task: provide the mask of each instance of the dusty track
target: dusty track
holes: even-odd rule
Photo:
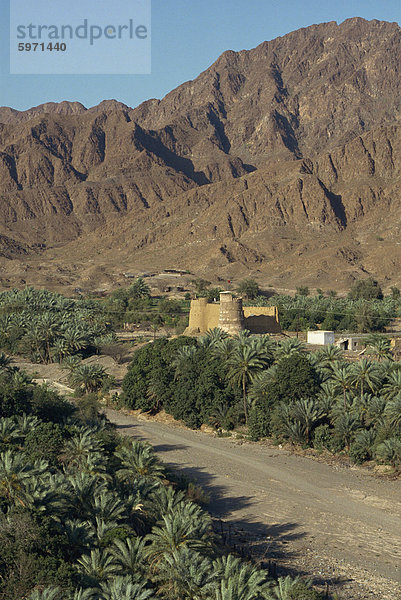
[[[358,470],[330,465],[257,444],[242,444],[186,429],[148,421],[143,421],[117,411],[107,410],[109,418],[117,424],[120,432],[150,441],[164,461],[179,468],[189,475],[196,477],[211,495],[210,511],[216,516],[233,523],[267,545],[269,558],[300,573],[314,575],[318,583],[329,582],[331,590],[336,592],[343,600],[394,600],[401,597],[401,481],[378,480]]]

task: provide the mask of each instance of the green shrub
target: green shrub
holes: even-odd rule
[[[314,431],[313,440],[313,447],[319,451],[327,450],[331,452],[333,451],[335,444],[330,426],[326,423],[318,426]]]
[[[32,396],[32,413],[44,421],[50,421],[58,423],[62,423],[65,419],[73,414],[75,410],[75,408],[72,403],[60,396],[55,392],[47,388],[45,384],[41,386],[34,386]]]
[[[375,430],[363,430],[356,433],[355,437],[350,446],[349,456],[355,463],[360,464],[365,461],[373,458],[376,434]]]
[[[0,376],[0,417],[10,417],[14,415],[21,415],[25,413],[27,414],[31,412],[32,394],[32,388],[25,385],[21,385],[11,382],[7,376]]]
[[[310,363],[308,359],[304,354],[298,353],[292,355],[284,358],[279,361],[274,381],[266,386],[266,395],[270,397],[271,404],[277,404],[281,401],[294,401],[315,396],[318,392],[320,388],[320,379],[317,371]]]
[[[383,293],[381,288],[377,281],[371,277],[367,277],[369,278],[358,280],[352,285],[348,294],[348,298],[354,300],[363,299],[367,300],[378,299],[383,299]]]
[[[255,299],[259,295],[260,291],[259,286],[254,279],[248,278],[249,279],[242,280],[239,284],[237,289],[238,293],[244,296],[249,299]]]
[[[395,437],[384,441],[377,447],[376,454],[376,458],[381,462],[385,464],[389,464],[397,470],[401,470],[401,440]]]
[[[287,598],[289,600],[323,600],[323,595],[308,584],[302,581],[297,581],[292,587],[289,591]]]
[[[257,441],[262,438],[270,436],[271,430],[271,422],[269,409],[263,401],[257,401],[249,411],[248,426],[249,436],[252,441]]]
[[[174,378],[174,370],[171,364],[177,349],[186,345],[195,345],[197,341],[192,338],[181,337],[174,340],[160,339],[137,350],[134,355],[122,384],[123,392],[122,401],[127,408],[149,411],[160,405],[168,393],[169,384]]]
[[[63,437],[61,427],[57,424],[49,422],[43,422],[38,425],[26,435],[24,449],[27,456],[32,462],[38,459],[46,459],[49,463],[53,465],[57,463],[57,459],[61,451],[63,444]]]

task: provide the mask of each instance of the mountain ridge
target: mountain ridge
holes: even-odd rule
[[[173,264],[210,277],[251,275],[285,285],[301,283],[330,287],[331,280],[341,287],[366,274],[380,276],[385,282],[398,283],[401,257],[396,240],[399,232],[401,113],[401,29],[396,23],[352,18],[339,25],[335,22],[313,25],[261,44],[252,50],[226,51],[194,80],[183,83],[160,100],[148,100],[134,109],[113,99],[87,109],[78,102],[47,103],[22,112],[0,107],[0,254],[3,258],[0,284],[11,285],[24,269],[34,276],[37,262],[48,264],[48,277],[60,267],[68,270],[67,254],[82,266],[71,270],[68,286],[86,279],[83,256],[104,267],[104,278],[116,272],[119,261],[129,269],[164,268]]]

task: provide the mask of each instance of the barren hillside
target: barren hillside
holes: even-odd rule
[[[226,52],[195,80],[184,83],[161,100],[150,100],[134,109],[115,101],[106,101],[88,110],[78,102],[48,103],[21,113],[6,107],[0,109],[0,287],[32,283],[53,287],[92,286],[120,280],[122,272],[173,267],[188,269],[204,276],[236,278],[250,273],[262,282],[291,287],[303,283],[320,287],[345,287],[355,278],[368,273],[378,277],[384,286],[401,283],[400,216],[401,128],[400,29],[397,24],[352,18],[339,25],[333,22],[308,27],[262,44],[250,51]]]

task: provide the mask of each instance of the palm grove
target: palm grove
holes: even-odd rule
[[[393,360],[388,339],[377,334],[371,334],[366,338],[367,357],[352,363],[346,361],[341,350],[333,345],[314,352],[307,352],[305,346],[294,337],[277,343],[268,336],[253,336],[245,331],[231,338],[221,330],[216,329],[197,339],[183,337],[173,340],[159,340],[138,350],[135,354],[124,381],[122,403],[131,408],[152,411],[162,408],[191,427],[198,428],[203,422],[222,429],[229,430],[246,423],[252,440],[270,436],[279,441],[286,441],[336,453],[346,453],[357,463],[373,459],[400,469],[401,463],[401,363]]]
[[[22,353],[38,363],[57,361],[71,368],[71,381],[78,392],[74,406],[43,386],[35,385],[29,377],[13,366],[8,356],[0,352],[0,600],[62,600],[144,600],[148,598],[216,600],[266,600],[317,599],[321,596],[301,579],[286,577],[270,581],[265,571],[232,555],[214,532],[210,516],[189,498],[201,497],[191,485],[164,468],[149,445],[120,437],[97,411],[94,393],[105,383],[106,373],[79,362],[115,342],[113,327],[130,317],[141,320],[147,306],[149,321],[160,309],[141,282],[102,301],[83,299],[74,300],[43,290],[14,290],[0,295],[0,348],[10,354]],[[239,427],[254,440],[267,437],[333,453],[347,453],[356,463],[372,459],[401,469],[401,363],[394,360],[386,337],[372,333],[366,339],[366,357],[350,364],[336,346],[309,353],[296,338],[276,342],[268,336],[251,336],[248,331],[231,338],[218,328],[199,338],[155,339],[135,352],[124,381],[120,402],[127,407],[150,411],[163,409],[195,429],[205,422],[222,431]],[[387,303],[386,319],[394,317],[400,305],[395,292],[392,298],[372,300]],[[314,304],[304,291],[283,303]],[[180,305],[165,305],[173,320]],[[336,308],[337,299],[330,297],[320,301]]]
[[[166,469],[156,456],[152,447],[144,443],[119,436],[100,413],[85,410],[85,403],[73,405],[45,387],[36,385],[2,356],[0,371],[0,599],[7,600],[132,600],[160,599],[195,600],[294,600],[301,597],[307,600],[319,600],[321,595],[299,578],[283,577],[272,581],[262,569],[231,554],[214,531],[211,518],[193,499],[203,497],[196,487]]]

